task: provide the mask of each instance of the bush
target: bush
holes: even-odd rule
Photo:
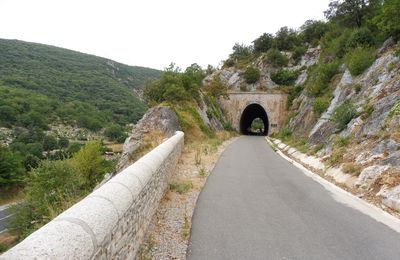
[[[307,49],[305,46],[298,46],[294,49],[292,57],[296,64],[297,63],[302,59],[300,58],[306,53]]]
[[[271,80],[275,82],[276,84],[281,85],[290,86],[288,85],[293,85],[298,76],[296,72],[288,70],[280,70],[275,73],[272,73],[271,76]]]
[[[113,141],[118,141],[122,142],[126,139],[127,135],[122,127],[118,125],[113,124],[105,129],[104,133],[106,137]]]
[[[107,171],[107,166],[105,161],[101,153],[101,146],[99,142],[95,141],[90,141],[78,152],[74,155],[72,159],[72,163],[76,170],[78,176],[84,180],[85,185],[88,189],[92,189],[96,184],[99,181],[103,178]]]
[[[363,109],[362,119],[364,120],[370,117],[370,116],[374,111],[374,107],[373,105],[368,103],[368,104],[365,105]]]
[[[11,152],[8,148],[0,146],[0,188],[8,187],[22,184],[24,180],[24,176],[25,170],[21,156],[18,154]]]
[[[332,120],[337,123],[340,130],[343,130],[347,125],[356,115],[356,110],[353,104],[348,101],[345,101],[344,103],[340,105],[335,109],[333,114],[332,116]]]
[[[312,68],[311,68],[309,72],[309,76],[306,83],[306,89],[308,94],[314,97],[320,96],[324,94],[328,88],[330,82],[334,75],[336,75],[338,71],[339,66],[339,62],[334,62],[325,64],[322,63]]]
[[[209,95],[214,98],[218,98],[222,96],[225,97],[227,97],[227,91],[228,89],[226,85],[222,81],[218,75],[215,75],[211,82],[207,85],[204,88],[204,89],[207,93]]]
[[[58,141],[58,146],[61,148],[67,148],[69,145],[69,139],[65,137],[60,137]]]
[[[364,28],[360,28],[353,31],[347,41],[346,48],[351,49],[358,47],[372,47],[374,44],[374,37],[371,31],[367,28],[363,27]]]
[[[266,55],[267,55],[268,60],[273,66],[280,67],[287,66],[288,62],[288,58],[279,51],[278,49],[272,48],[273,49],[269,49]]]
[[[295,99],[300,95],[303,90],[303,87],[301,86],[293,86],[288,88],[289,92],[289,93],[286,104],[286,109],[289,110],[293,103],[294,99]]]
[[[254,67],[248,67],[243,74],[244,78],[246,82],[246,83],[251,84],[256,83],[260,78],[260,73],[259,69],[258,69]]]
[[[358,47],[349,53],[345,56],[345,63],[347,67],[350,71],[353,76],[356,76],[361,74],[368,68],[372,65],[375,59],[375,54],[373,49]]]
[[[283,141],[286,140],[292,136],[292,132],[289,128],[288,126],[283,126],[285,127],[282,127],[279,131],[277,135],[277,138],[283,140]]]
[[[270,34],[264,33],[264,34],[260,36],[260,37],[253,41],[254,48],[254,52],[257,53],[267,52],[273,45],[274,43],[274,38],[272,34]]]
[[[362,170],[362,167],[354,163],[347,163],[342,166],[342,170],[346,173],[356,176],[359,176]]]
[[[400,56],[400,41],[399,41],[396,46],[395,53],[399,58]]]
[[[230,58],[228,58],[228,59],[224,61],[223,66],[225,68],[233,67],[235,64],[234,60]]]
[[[326,111],[330,104],[330,98],[324,97],[318,97],[314,99],[313,104],[313,109],[315,113],[319,116],[324,112]]]
[[[43,149],[46,151],[50,151],[56,149],[58,144],[57,140],[54,136],[48,135],[44,137],[43,144]]]

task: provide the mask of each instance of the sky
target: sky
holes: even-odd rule
[[[298,28],[308,19],[323,19],[323,11],[327,9],[330,0],[180,0],[17,0],[0,0],[0,38],[21,40],[47,44],[70,49],[111,59],[125,64],[163,69],[173,62],[183,69],[195,62],[204,67],[209,64],[216,66],[230,54],[235,42],[248,44],[265,32],[274,33],[282,26]]]

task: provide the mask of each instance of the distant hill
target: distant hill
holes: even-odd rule
[[[146,81],[159,78],[162,71],[141,67],[129,66],[107,59],[52,46],[15,40],[0,39],[0,126],[15,126],[31,127],[38,126],[42,128],[54,120],[58,120],[68,124],[74,124],[94,130],[98,130],[111,123],[124,124],[137,122],[146,110],[145,104],[139,97]]]

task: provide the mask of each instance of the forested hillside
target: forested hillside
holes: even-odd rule
[[[111,122],[122,124],[132,123],[141,118],[146,108],[143,102],[138,98],[146,81],[158,78],[160,74],[159,70],[124,65],[110,60],[69,50],[46,45],[13,40],[6,40],[0,39],[0,86],[1,102],[0,125],[5,126],[14,125],[28,127],[33,125],[45,128],[50,122],[59,121],[69,124],[73,124],[93,130],[99,130]],[[33,96],[33,100],[22,98],[22,96],[29,97]]]

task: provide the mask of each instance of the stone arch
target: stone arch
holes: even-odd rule
[[[269,129],[269,122],[268,115],[266,111],[262,105],[258,104],[258,102],[254,102],[252,103],[247,105],[243,110],[240,117],[239,125],[240,133],[246,135],[252,135],[256,134],[250,131],[249,130],[254,119],[259,118],[263,121],[264,126],[264,130],[263,135],[268,135]]]

